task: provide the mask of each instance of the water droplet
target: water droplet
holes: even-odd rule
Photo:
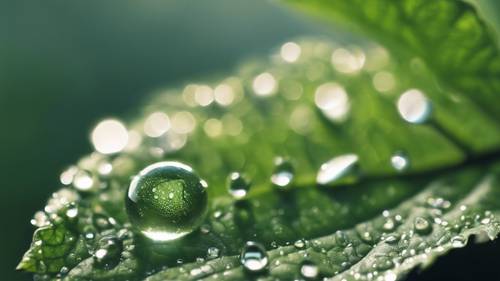
[[[49,219],[45,212],[41,211],[37,211],[34,215],[30,222],[33,225],[37,227],[41,227],[49,225],[50,223]]]
[[[280,54],[283,60],[289,63],[292,63],[298,60],[301,54],[301,47],[297,44],[293,42],[288,42],[284,44],[283,44],[280,51]]]
[[[300,272],[301,276],[307,280],[313,280],[317,278],[319,274],[319,269],[317,265],[311,261],[309,260],[305,260],[307,261],[303,261],[300,267]]]
[[[388,218],[383,225],[384,232],[385,231],[390,231],[394,230],[395,226],[395,223],[393,219],[389,218]]]
[[[269,262],[266,250],[261,244],[254,242],[248,241],[243,248],[240,257],[240,261],[244,268],[249,272],[256,273],[261,272],[267,268]]]
[[[360,50],[355,50],[351,51],[343,48],[338,48],[333,52],[331,57],[331,61],[335,69],[340,72],[348,74],[356,73],[362,69],[365,63],[366,57],[364,53]]]
[[[71,166],[63,172],[61,173],[60,178],[60,182],[65,185],[70,185],[73,181],[74,178],[78,171],[78,168],[75,166]]]
[[[97,245],[97,249],[94,253],[94,259],[96,263],[107,268],[115,266],[119,261],[123,246],[120,240],[113,236],[105,236],[99,240]]]
[[[347,181],[352,181],[354,180],[347,177],[356,173],[358,161],[358,156],[354,154],[346,154],[335,157],[321,165],[320,169],[317,174],[316,180],[318,184],[323,185],[329,184],[340,181],[341,179],[345,179]]]
[[[276,92],[277,86],[277,82],[274,76],[267,72],[265,72],[261,74],[255,77],[255,78],[252,85],[254,91],[256,95],[261,96],[268,96],[272,95]]]
[[[281,157],[277,157],[275,160],[275,168],[272,176],[271,177],[271,182],[276,186],[281,189],[285,189],[290,186],[293,180],[294,176],[294,170],[293,166],[291,162]]]
[[[190,233],[202,224],[207,208],[207,197],[205,185],[189,166],[178,162],[160,162],[151,165],[142,170],[131,182],[126,199],[126,209],[132,225],[148,238],[157,241],[166,241],[176,239]]]
[[[451,243],[452,247],[456,248],[460,248],[464,247],[467,243],[467,238],[461,235],[458,235],[451,238]]]
[[[94,129],[91,136],[92,143],[97,151],[104,154],[111,154],[119,152],[125,148],[128,142],[129,137],[128,132],[126,128],[120,121],[113,119],[108,119],[100,122]]]
[[[344,88],[338,84],[329,82],[322,85],[317,88],[315,94],[315,102],[316,106],[320,109],[324,116],[331,121],[336,122],[341,122],[345,120],[350,109],[350,105],[349,98]]]
[[[426,121],[430,115],[431,111],[431,103],[427,98],[420,90],[414,89],[410,89],[403,93],[399,98],[397,102],[397,107],[400,114],[402,118],[408,122],[413,123],[422,123]]]
[[[443,209],[447,209],[451,206],[451,202],[448,201],[443,199],[444,198],[437,198],[429,197],[426,202],[427,202],[428,206],[432,208]]]
[[[393,244],[397,243],[400,239],[400,237],[399,236],[395,234],[391,234],[384,238],[384,242],[386,242],[388,244]]]
[[[384,71],[380,71],[375,74],[372,80],[375,89],[380,92],[384,93],[389,91],[393,89],[395,85],[395,79],[393,74],[389,72]]]
[[[113,168],[112,164],[106,161],[102,161],[101,164],[100,162],[97,169],[100,175],[105,176],[109,175],[112,172]]]
[[[391,164],[394,169],[399,172],[407,170],[409,166],[410,162],[408,156],[403,152],[397,152],[391,156]]]
[[[297,249],[302,249],[306,246],[306,242],[302,239],[300,239],[294,242],[294,247]]]
[[[216,247],[209,247],[207,251],[207,259],[213,259],[218,257],[220,253],[220,250]]]
[[[236,199],[241,199],[245,198],[247,194],[250,187],[250,183],[246,180],[244,176],[237,172],[234,172],[230,174],[228,181],[228,190],[231,195]]]
[[[426,219],[422,217],[416,217],[414,223],[414,228],[416,232],[422,235],[424,235],[429,234],[432,230],[432,226],[430,222]]]
[[[85,170],[79,170],[76,174],[73,181],[73,184],[76,189],[80,191],[87,191],[91,190],[94,186],[94,178],[90,172]]]
[[[148,116],[149,117],[145,120],[144,127],[144,132],[147,136],[152,137],[159,137],[166,133],[170,128],[171,126],[169,117],[165,113],[161,112],[155,112]]]
[[[78,214],[78,208],[76,207],[71,207],[73,208],[69,208],[66,212],[66,216],[71,219],[76,218]]]

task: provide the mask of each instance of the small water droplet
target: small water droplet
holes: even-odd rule
[[[128,142],[129,135],[127,130],[123,123],[117,120],[113,119],[108,119],[100,122],[94,129],[91,136],[92,143],[97,151],[104,154],[111,154],[119,152],[125,148]]]
[[[452,247],[456,248],[460,248],[464,247],[467,243],[467,238],[461,235],[458,235],[451,238],[451,243]]]
[[[255,78],[252,85],[254,91],[256,95],[261,96],[268,96],[272,95],[276,92],[278,85],[278,83],[276,79],[272,74],[268,72],[264,72],[255,77]]]
[[[302,239],[300,239],[294,242],[294,247],[297,249],[302,249],[306,246],[306,242]]]
[[[394,169],[399,172],[407,170],[409,166],[410,162],[408,156],[403,152],[398,152],[391,156],[391,164]]]
[[[45,212],[41,211],[37,211],[34,215],[30,222],[33,226],[40,227],[46,226],[50,224],[49,218],[48,217]]]
[[[393,219],[389,218],[388,218],[383,225],[383,229],[386,231],[390,231],[394,230],[395,226],[395,223]]]
[[[345,120],[349,112],[350,108],[350,104],[348,95],[343,87],[336,83],[325,83],[317,88],[315,95],[315,103],[325,117],[331,121],[336,122],[341,122]]]
[[[75,166],[71,166],[63,172],[61,173],[60,178],[60,182],[65,185],[69,185],[73,182],[74,178],[78,171],[78,168]]]
[[[95,180],[93,176],[89,171],[83,170],[79,170],[75,175],[73,182],[74,187],[78,190],[81,191],[88,191],[92,189],[95,185]]]
[[[301,276],[307,280],[313,280],[317,278],[319,274],[319,269],[317,265],[311,261],[309,260],[305,260],[307,261],[303,261],[300,267],[300,272]]]
[[[384,242],[386,242],[388,244],[393,244],[397,243],[400,239],[399,235],[393,234],[391,234],[384,238]]]
[[[69,208],[66,212],[66,216],[71,219],[76,218],[78,214],[78,208],[76,207],[71,207],[73,208]]]
[[[291,185],[294,178],[294,170],[293,166],[291,162],[281,157],[277,157],[275,160],[275,168],[272,176],[271,177],[271,182],[277,187],[281,189],[285,189],[289,187]]]
[[[448,209],[451,205],[452,204],[448,201],[443,199],[444,198],[439,198],[429,197],[426,202],[427,202],[427,205],[432,208],[443,209]]]
[[[250,183],[246,180],[244,176],[237,172],[232,172],[234,173],[231,173],[228,179],[228,190],[231,195],[236,199],[241,199],[245,198],[247,194],[250,187]]]
[[[132,224],[136,228],[147,237],[156,241],[169,241],[186,235],[199,227],[203,220],[207,209],[207,199],[206,188],[200,179],[189,166],[176,162],[160,162],[151,165],[142,170],[132,181],[128,190],[126,201],[126,205],[127,213]]]
[[[243,248],[240,257],[240,261],[244,268],[249,272],[256,273],[261,272],[267,268],[269,262],[266,250],[261,244],[254,242],[248,241]]]
[[[296,62],[299,58],[301,54],[301,48],[297,43],[293,42],[287,42],[281,46],[280,53],[281,56],[283,60],[289,63],[291,63]]]
[[[323,185],[331,184],[342,180],[351,181],[355,180],[351,178],[349,179],[350,176],[354,176],[356,173],[358,161],[358,156],[354,154],[346,154],[335,157],[321,165],[321,166],[317,174],[316,180],[318,184]]]
[[[113,267],[118,263],[122,250],[123,246],[121,242],[117,237],[113,236],[105,236],[98,241],[97,245],[97,249],[94,253],[94,259],[96,263],[107,268]]]
[[[400,114],[403,119],[410,123],[421,123],[425,122],[429,118],[431,111],[431,103],[427,98],[420,90],[416,89],[410,89],[403,93],[399,98],[397,103],[397,107]]]
[[[430,222],[426,219],[422,217],[416,217],[414,223],[414,228],[416,232],[422,235],[424,235],[429,234],[432,230],[432,226]]]
[[[219,257],[220,251],[217,247],[209,247],[207,251],[207,259],[214,259],[218,257]]]

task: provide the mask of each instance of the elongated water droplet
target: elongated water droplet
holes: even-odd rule
[[[467,238],[462,235],[459,235],[452,237],[451,240],[452,247],[456,248],[460,248],[464,247],[467,243]]]
[[[244,178],[244,176],[237,172],[234,172],[230,174],[228,181],[228,190],[231,195],[236,199],[241,199],[245,198],[247,194],[250,187],[250,183]]]
[[[313,262],[309,260],[305,260],[307,261],[303,261],[300,267],[300,272],[301,276],[307,280],[315,280],[319,275],[319,269],[317,265]]]
[[[403,152],[398,152],[391,156],[391,164],[394,169],[399,172],[401,172],[406,170],[409,168],[410,162],[408,156]]]
[[[248,241],[243,248],[240,257],[240,261],[244,268],[249,272],[256,273],[261,272],[267,268],[269,262],[266,250],[261,244],[254,242]]]
[[[413,123],[422,123],[426,121],[429,117],[432,110],[431,103],[427,98],[420,90],[414,89],[410,89],[403,93],[399,98],[397,102],[397,107],[400,114],[402,118],[408,122]]]
[[[123,246],[120,240],[113,236],[105,236],[98,241],[98,247],[94,254],[94,259],[96,263],[107,268],[114,267],[119,261]]]
[[[281,157],[277,157],[275,160],[275,169],[273,174],[271,177],[271,182],[276,186],[281,189],[285,189],[291,185],[294,178],[294,170],[293,166],[291,162]]]
[[[343,180],[348,181],[352,181],[355,179],[351,178],[356,176],[355,173],[357,169],[358,160],[358,156],[354,154],[346,154],[335,157],[321,165],[320,169],[317,174],[316,180],[318,184],[323,185],[329,184]]]
[[[424,235],[429,234],[432,230],[432,226],[430,222],[426,219],[422,217],[416,217],[414,223],[414,228],[416,232],[422,235]]]
[[[206,212],[207,204],[206,183],[198,177],[190,167],[178,162],[160,162],[151,165],[142,170],[131,182],[126,198],[126,205],[127,213],[132,224],[136,228],[147,237],[156,241],[166,241],[176,239],[190,233],[201,225]]]

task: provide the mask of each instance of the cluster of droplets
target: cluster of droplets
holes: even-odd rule
[[[225,134],[232,137],[241,136],[243,129],[242,121],[237,117],[228,113],[220,118],[209,117],[203,120],[189,111],[177,110],[170,112],[155,109],[136,128],[127,128],[121,121],[114,119],[103,120],[92,130],[91,139],[97,153],[92,155],[87,162],[69,168],[61,174],[60,180],[63,185],[72,186],[78,193],[69,188],[62,190],[51,198],[44,211],[36,212],[31,224],[41,227],[49,225],[56,219],[58,211],[64,208],[64,215],[67,220],[78,219],[79,209],[76,202],[80,194],[106,188],[105,179],[115,174],[128,175],[134,162],[125,154],[142,149],[140,143],[146,143],[147,153],[154,158],[161,158],[186,146],[189,135],[194,134],[198,125],[209,138],[216,138]],[[132,182],[127,193],[127,210],[133,227],[141,233],[156,242],[174,240],[185,236],[200,228],[202,233],[209,233],[209,229],[201,226],[206,210],[206,183],[198,177],[190,167],[176,162],[159,162],[144,169]],[[427,207],[433,210],[433,215],[412,217],[412,228],[403,234],[398,234],[394,231],[404,223],[401,215],[383,214],[384,221],[379,230],[357,228],[356,233],[361,243],[356,244],[348,239],[346,233],[338,231],[335,235],[335,241],[344,247],[342,253],[346,256],[362,256],[379,241],[399,247],[406,246],[415,235],[426,236],[433,232],[436,225],[442,227],[456,227],[441,218],[442,212],[450,208],[450,202],[440,198],[428,198]],[[96,263],[108,268],[114,267],[121,257],[129,255],[133,244],[127,245],[121,237],[126,234],[102,234],[117,223],[112,217],[94,215],[91,226],[84,231],[84,236],[92,248],[91,253]],[[243,98],[244,87],[238,78],[229,78],[215,86],[190,84],[182,92],[183,103],[191,107],[217,107],[224,108],[239,103]],[[335,81],[327,81],[317,86],[314,91],[314,104],[324,118],[337,125],[348,120],[353,103],[347,87]],[[355,182],[360,175],[359,156],[353,152],[332,157],[320,166],[316,176],[317,185],[325,185]],[[291,102],[301,97],[304,88],[299,82],[283,79],[282,74],[269,70],[260,73],[251,79],[250,90],[259,98],[267,98],[282,93]],[[396,107],[401,117],[407,122],[417,124],[428,121],[431,113],[431,103],[422,90],[410,89],[402,93],[396,103]],[[378,69],[361,48],[335,48],[331,53],[329,63],[334,70],[344,75],[354,75],[365,69]],[[263,245],[256,242],[248,242],[243,246],[240,256],[240,264],[248,273],[259,273],[269,270],[271,261]],[[290,159],[277,156],[270,182],[279,190],[286,190],[294,184],[296,170]],[[372,276],[362,275],[364,271],[352,272],[353,276],[388,281],[396,280],[396,275],[390,269],[402,261],[388,257],[377,257],[375,265],[376,270],[386,273],[378,276],[372,269],[365,269]],[[227,190],[234,199],[241,200],[247,197],[251,184],[243,173],[233,172],[228,177]],[[280,59],[287,64],[299,63],[308,54],[308,50],[293,42],[287,42],[280,49]],[[290,116],[290,128],[301,135],[307,135],[311,113],[307,108],[297,107]],[[396,82],[393,73],[378,70],[373,76],[373,87],[381,93],[393,91]],[[314,281],[320,274],[320,269],[305,253],[298,272],[302,279]],[[410,166],[409,156],[403,151],[396,151],[387,161],[396,172],[406,171]],[[323,247],[321,240],[309,241],[300,238],[291,245],[298,251],[314,250],[324,254],[329,250]],[[492,223],[494,218],[490,213],[478,218],[470,218],[464,214],[460,219],[467,228],[477,221],[485,225]],[[319,62],[306,75],[310,81],[324,81],[321,77],[324,66]],[[172,205],[179,191],[193,197],[188,200],[175,202],[186,216],[180,220]],[[450,242],[453,247],[463,247],[467,242],[467,237],[456,235],[441,243]],[[209,247],[203,260],[211,260],[220,256],[220,248]],[[191,272],[193,276],[200,277],[212,273],[212,268],[202,267]],[[417,255],[417,249],[410,249],[402,254],[407,259]],[[353,262],[345,259],[338,271],[348,268]],[[213,212],[214,219],[222,217],[223,213]],[[318,48],[314,52],[325,56],[324,50]],[[427,255],[430,248],[419,245]],[[144,215],[160,212],[160,215]]]

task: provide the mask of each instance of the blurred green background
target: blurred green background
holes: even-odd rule
[[[100,118],[111,116],[126,117],[133,113],[154,89],[171,84],[175,85],[214,73],[227,73],[245,57],[267,55],[271,49],[291,38],[307,34],[324,34],[324,29],[281,7],[272,1],[257,0],[216,0],[206,1],[184,0],[150,0],[146,1],[120,0],[52,1],[0,0],[0,177],[2,181],[0,188],[2,223],[0,230],[0,280],[31,280],[31,274],[15,273],[14,268],[29,245],[33,229],[29,221],[35,211],[42,208],[50,193],[59,188],[58,175],[66,167],[91,150],[87,133]]]

